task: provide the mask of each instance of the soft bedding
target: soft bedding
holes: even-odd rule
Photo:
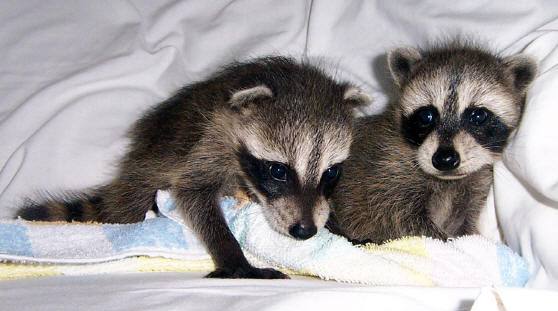
[[[540,59],[540,71],[528,94],[524,118],[501,162],[496,166],[494,190],[484,217],[484,235],[498,237],[497,223],[506,243],[530,262],[531,276],[525,289],[465,289],[349,286],[317,280],[266,281],[244,280],[203,280],[200,274],[135,274],[80,277],[58,277],[0,282],[0,298],[8,309],[75,309],[76,304],[82,309],[189,309],[212,310],[227,307],[248,310],[278,310],[304,304],[305,309],[335,310],[362,306],[398,310],[468,310],[480,294],[476,309],[497,310],[495,301],[503,302],[507,311],[527,306],[538,309],[557,305],[558,273],[558,171],[558,124],[555,120],[558,113],[558,4],[554,1],[348,1],[243,1],[221,2],[195,1],[28,1],[6,0],[0,3],[0,217],[10,219],[24,196],[42,191],[55,192],[65,189],[80,189],[101,183],[110,177],[113,162],[126,149],[126,129],[146,109],[166,97],[183,84],[202,79],[218,67],[231,61],[269,54],[280,54],[309,58],[325,67],[338,77],[351,79],[369,92],[376,100],[364,113],[379,112],[390,98],[391,86],[385,64],[385,52],[397,44],[423,45],[430,41],[459,33],[476,37],[506,55],[524,51]]]
[[[327,280],[370,285],[464,287],[499,286],[523,287],[529,276],[528,263],[509,248],[478,235],[463,236],[446,242],[426,237],[406,237],[379,245],[369,243],[363,246],[353,244],[346,239],[323,229],[310,239],[299,241],[283,235],[272,229],[266,221],[260,205],[231,197],[225,197],[221,202],[221,209],[229,227],[250,263],[257,267],[272,267],[288,274],[312,276]],[[45,222],[29,222],[18,220],[0,221],[0,261],[8,261],[0,264],[0,280],[33,277],[60,275],[80,275],[127,272],[170,271],[199,271],[209,273],[215,269],[210,257],[177,208],[171,192],[159,190],[156,197],[158,214],[149,211],[145,221],[131,224],[117,224]]]

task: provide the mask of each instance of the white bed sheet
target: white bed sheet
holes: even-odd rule
[[[485,311],[501,311],[497,303],[503,304],[507,311],[542,310],[555,310],[556,302],[556,293],[552,291],[509,288],[437,288],[411,287],[378,287],[355,285],[298,278],[294,280],[228,280],[202,279],[200,273],[160,273],[76,277],[58,277],[0,282],[1,310],[55,310],[59,311],[72,310],[205,310],[242,310],[249,311],[278,310],[291,310],[298,307],[308,311],[369,310],[441,311],[460,310]]]
[[[166,97],[183,84],[204,78],[217,67],[231,61],[269,54],[304,55],[329,65],[329,69],[338,76],[351,79],[371,93],[376,102],[367,112],[379,111],[386,103],[391,86],[383,55],[393,46],[402,44],[419,45],[437,38],[458,33],[471,34],[509,55],[523,50],[541,59],[540,73],[529,94],[524,119],[502,163],[496,169],[493,205],[507,242],[530,261],[534,275],[527,286],[535,288],[558,289],[558,185],[558,106],[555,101],[558,96],[558,5],[557,1],[419,1],[271,1],[253,0],[226,2],[192,1],[35,1],[3,0],[0,6],[0,218],[11,217],[22,198],[33,192],[83,188],[106,181],[113,170],[112,165],[126,147],[125,131],[143,110]],[[169,309],[187,306],[191,309],[219,309],[234,298],[239,300],[236,309],[266,306],[271,310],[306,302],[316,306],[354,306],[353,299],[395,310],[419,309],[450,310],[468,310],[480,289],[439,289],[357,287],[317,281],[291,281],[203,280],[197,275],[173,274],[135,275],[35,279],[0,282],[2,301],[32,309],[42,305],[60,309],[82,301],[93,309],[136,309],[145,306]],[[531,291],[521,290],[513,296],[529,299]],[[316,292],[298,290],[300,285],[321,288]],[[264,293],[269,290],[274,294],[271,300]],[[205,304],[213,300],[217,305]]]

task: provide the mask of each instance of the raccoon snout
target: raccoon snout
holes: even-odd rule
[[[447,171],[452,170],[458,167],[460,163],[460,157],[458,153],[453,148],[449,149],[445,149],[439,148],[434,154],[432,158],[432,163],[435,168],[441,171]]]
[[[292,225],[289,230],[289,234],[295,238],[298,239],[305,240],[313,236],[317,233],[317,228],[315,224],[304,224],[299,223]]]

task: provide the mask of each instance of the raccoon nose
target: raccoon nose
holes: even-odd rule
[[[454,169],[458,167],[460,163],[460,158],[458,153],[453,149],[438,149],[434,154],[432,158],[432,163],[435,168],[441,171],[448,171]]]
[[[298,239],[305,240],[315,235],[317,231],[317,227],[313,224],[309,225],[305,225],[298,223],[290,227],[289,232],[291,236]]]

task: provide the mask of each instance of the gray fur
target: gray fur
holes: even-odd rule
[[[407,47],[396,49],[388,54],[388,62],[394,81],[399,87],[399,99],[382,115],[363,118],[357,124],[350,158],[346,161],[343,175],[333,195],[334,210],[329,225],[332,230],[354,240],[381,242],[406,236],[423,235],[441,239],[476,233],[479,214],[485,203],[492,181],[492,165],[500,156],[510,132],[517,127],[527,88],[535,76],[538,67],[532,58],[522,55],[502,58],[477,47],[460,43],[451,43],[423,51]],[[439,112],[438,119],[424,135],[416,135],[420,127],[410,121],[420,110],[432,107]],[[454,150],[461,160],[455,168],[440,170],[433,165],[436,150]],[[480,125],[474,125],[469,121],[471,110],[482,108],[492,113],[493,117]]]
[[[64,202],[53,200],[23,208],[20,214],[23,218],[50,220],[68,220],[131,223],[143,220],[147,211],[153,207],[155,194],[158,189],[170,189],[186,218],[205,244],[217,268],[209,277],[282,278],[283,274],[270,269],[257,269],[249,265],[224,220],[218,205],[219,198],[240,188],[249,193],[254,200],[262,204],[268,223],[281,233],[289,234],[289,228],[295,224],[315,225],[318,229],[325,224],[329,209],[323,196],[316,191],[321,175],[327,167],[342,161],[348,156],[349,146],[352,141],[353,106],[366,103],[356,95],[352,86],[334,81],[312,66],[296,63],[289,58],[271,57],[231,65],[206,80],[183,88],[175,95],[145,114],[132,128],[130,149],[120,162],[118,175],[109,183],[94,190],[83,200]],[[290,167],[304,167],[305,172],[298,172],[301,178],[289,194],[271,198],[251,174],[250,159],[258,163],[277,162]]]

